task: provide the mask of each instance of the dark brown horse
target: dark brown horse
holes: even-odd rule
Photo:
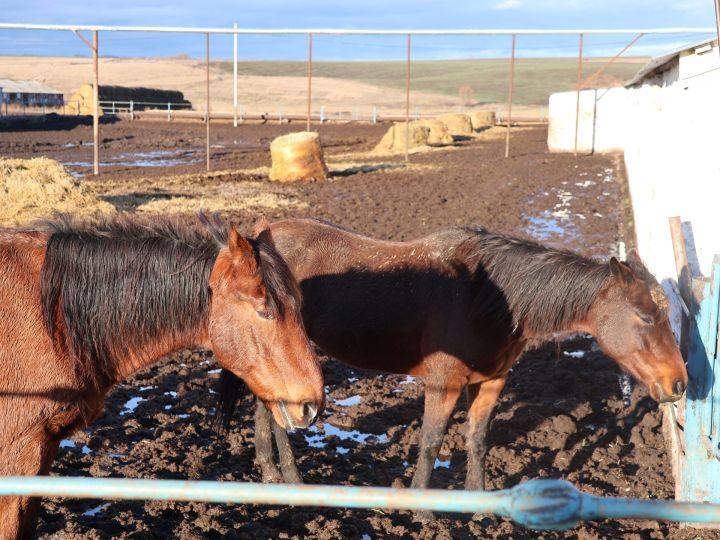
[[[106,394],[114,384],[172,351],[193,346],[211,347],[220,365],[242,379],[272,412],[277,423],[288,428],[309,426],[324,403],[323,378],[317,359],[304,332],[299,313],[301,298],[297,283],[275,247],[269,229],[260,226],[255,239],[245,239],[233,228],[205,220],[182,224],[178,219],[142,219],[123,216],[85,224],[63,217],[32,230],[0,230],[0,475],[47,475],[61,439],[92,422],[100,412]],[[0,499],[0,538],[33,537],[39,499],[11,497]]]
[[[466,489],[484,489],[485,437],[489,419],[510,369],[529,341],[559,333],[586,332],[594,335],[602,349],[624,369],[646,385],[652,397],[658,401],[678,400],[686,387],[687,373],[667,320],[667,302],[661,288],[640,263],[624,263],[613,259],[603,264],[570,252],[551,249],[533,242],[469,228],[452,228],[408,243],[375,240],[320,221],[292,219],[270,224],[275,243],[300,283],[304,300],[302,315],[308,335],[328,354],[355,367],[420,376],[426,381],[425,406],[419,458],[412,487],[426,488],[450,415],[463,388],[467,386],[468,410]],[[269,421],[261,404],[257,416],[257,456],[265,480],[277,479],[279,472],[272,461]],[[285,481],[299,481],[285,433],[276,432]],[[236,381],[224,373],[220,411],[230,414]]]

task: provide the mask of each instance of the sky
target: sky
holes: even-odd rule
[[[3,0],[0,22],[18,23],[141,26],[229,27],[234,23],[246,28],[441,29],[551,29],[715,27],[714,0],[451,0],[280,0],[246,1],[234,0],[175,0],[171,3],[152,0],[97,1],[90,3],[85,0],[28,0],[17,2]],[[203,35],[100,33],[100,54],[107,56],[171,56],[183,54],[199,58],[204,57],[205,40]],[[406,55],[405,37],[340,36],[314,36],[313,57],[317,60],[400,60]],[[510,55],[510,37],[433,37],[415,36],[412,53],[415,60],[502,57]],[[88,49],[70,32],[0,30],[0,55],[89,55]],[[239,36],[239,58],[255,60],[304,60],[307,54],[307,38],[303,36]],[[578,36],[519,36],[517,44],[519,57],[577,56]],[[654,56],[713,35],[679,34],[643,37],[627,54]],[[635,35],[585,37],[585,56],[611,56],[618,52]],[[215,59],[232,59],[232,37],[214,35],[211,39],[211,56]]]

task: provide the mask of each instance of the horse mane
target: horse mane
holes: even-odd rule
[[[75,360],[80,373],[99,386],[111,379],[116,360],[165,336],[180,337],[207,324],[210,304],[209,278],[219,251],[227,241],[227,229],[217,216],[179,217],[144,217],[121,213],[92,220],[75,219],[67,215],[58,215],[50,221],[39,223],[35,227],[49,233],[41,277],[41,300],[47,330],[56,348],[68,350]],[[282,317],[286,304],[299,298],[294,278],[288,286],[285,280],[290,271],[272,246],[258,240],[250,240],[255,250],[268,298],[268,309]]]
[[[456,256],[468,265],[474,294],[473,315],[484,323],[490,322],[509,329],[523,329],[536,334],[545,334],[567,330],[574,322],[585,319],[591,306],[611,275],[610,266],[569,251],[551,248],[532,241],[489,232],[483,229],[465,229],[469,236],[457,247]],[[650,274],[646,271],[640,276],[644,279]]]

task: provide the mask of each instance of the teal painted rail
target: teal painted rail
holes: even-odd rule
[[[511,489],[488,492],[456,490],[425,490],[366,487],[305,485],[288,485],[228,482],[48,477],[0,477],[0,495],[114,499],[125,499],[265,504],[359,508],[373,508],[497,514],[509,518],[522,525],[539,530],[565,530],[576,526],[580,521],[607,518],[634,518],[701,523],[720,523],[720,505],[701,503],[599,497],[578,491],[573,484],[562,480],[530,480]]]

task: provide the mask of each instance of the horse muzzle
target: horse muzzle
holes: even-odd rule
[[[673,392],[669,394],[665,391],[660,383],[655,384],[656,399],[659,403],[676,402],[682,397],[686,388],[686,383],[678,378],[673,384]]]
[[[278,402],[278,408],[284,424],[284,428],[291,433],[298,428],[303,429],[308,427],[313,424],[321,410],[322,405],[311,400],[307,400],[296,404],[289,404],[282,400]]]

